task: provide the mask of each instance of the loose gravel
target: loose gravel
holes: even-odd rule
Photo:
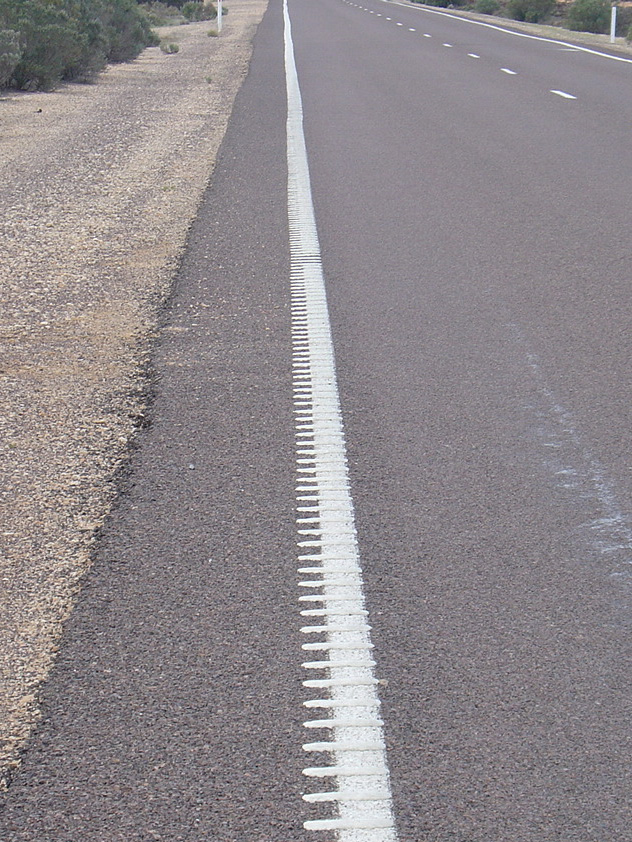
[[[0,228],[0,459],[0,785],[5,788],[38,715],[38,689],[52,665],[63,627],[90,561],[93,545],[115,498],[119,475],[147,412],[151,351],[191,222],[209,179],[237,91],[247,71],[254,32],[266,8],[266,0],[232,0],[220,38],[207,35],[215,24],[207,22],[159,30],[161,37],[181,49],[172,55],[150,47],[134,62],[109,68],[93,85],[69,85],[53,93],[3,93],[0,97],[0,178],[3,213]]]

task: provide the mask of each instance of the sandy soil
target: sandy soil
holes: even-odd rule
[[[162,308],[168,297],[189,227],[211,173],[237,91],[247,71],[254,34],[267,0],[231,0],[221,37],[208,37],[213,23],[205,22],[158,32],[181,49],[171,56],[154,47],[145,51],[135,62],[110,68],[92,85],[71,85],[49,94],[4,93],[0,97],[0,177],[2,205],[0,232],[0,440],[0,786],[5,786],[38,714],[38,688],[51,667],[65,620],[90,562],[92,546],[116,494],[117,478],[145,414],[149,359]]]

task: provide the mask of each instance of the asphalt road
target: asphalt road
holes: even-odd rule
[[[632,64],[510,34],[426,10],[369,0],[289,0],[314,198],[327,286],[366,595],[375,649],[398,834],[402,842],[629,842],[632,838],[631,783],[632,508],[629,221],[632,201]],[[301,823],[327,808],[305,804],[302,661],[297,579],[282,24],[280,0],[272,0],[257,36],[250,74],[241,91],[213,181],[194,228],[155,357],[156,380],[151,425],[144,434],[63,644],[57,668],[44,691],[44,720],[6,799],[0,822],[2,842],[156,839],[225,842],[331,842],[330,833],[304,831]]]

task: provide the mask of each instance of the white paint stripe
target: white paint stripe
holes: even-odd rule
[[[347,800],[384,800],[389,797],[388,793],[370,790],[362,794],[345,794],[338,792],[330,792],[306,794],[301,797],[306,801],[314,803],[317,802],[336,801]]]
[[[351,699],[347,700],[325,699],[312,699],[304,702],[303,705],[308,708],[322,708],[324,709],[349,708],[375,709],[367,705],[364,700],[355,700]]]
[[[301,632],[305,634],[310,634],[327,633],[328,631],[335,632],[336,630],[353,631],[366,631],[366,625],[356,625],[346,624],[343,626],[338,627],[332,624],[322,625],[314,626],[316,625],[305,626],[300,629]],[[373,644],[367,644],[371,646]]]
[[[468,53],[468,57],[473,57],[471,58],[479,59],[480,57],[480,55],[472,53]]]
[[[337,815],[304,822],[306,830],[334,830],[338,842],[397,842],[385,745],[379,718],[379,701],[363,594],[361,572],[350,489],[331,334],[303,130],[302,104],[292,45],[290,16],[284,0],[285,60],[288,108],[287,129],[288,159],[288,212],[290,236],[294,356],[294,388],[309,391],[311,408],[296,415],[297,457],[302,435],[309,431],[313,468],[300,470],[297,492],[313,492],[313,496],[300,495],[298,499],[313,500],[318,508],[319,530],[298,530],[304,534],[320,536],[316,541],[298,541],[300,547],[315,547],[314,553],[299,556],[299,562],[307,560],[319,563],[323,579],[311,584],[323,593],[306,595],[298,599],[325,603],[323,608],[300,611],[302,616],[321,617],[327,643],[336,655],[334,645],[347,644],[352,650],[352,660],[306,662],[306,669],[326,669],[331,678],[304,680],[303,686],[329,692],[330,700],[311,699],[305,704],[334,710],[351,706],[361,724],[348,724],[334,715],[328,723],[332,742],[305,743],[305,751],[331,753],[332,766],[305,768],[305,776],[333,779],[339,798],[323,793],[313,801],[337,804]],[[309,471],[314,478],[305,477],[302,471]]]
[[[382,745],[378,740],[364,742],[360,741],[349,741],[345,742],[337,741],[328,741],[309,743],[302,745],[303,750],[307,752],[337,754],[341,752],[380,752]]]
[[[299,582],[299,587],[305,587],[314,588],[338,585],[355,588],[357,587],[357,581],[353,580],[346,581],[342,579],[334,580],[336,579],[323,579],[321,580],[307,580]]]
[[[364,609],[351,609],[347,607],[342,610],[338,610],[329,608],[321,609],[307,609],[300,612],[301,616],[312,617],[344,616],[365,616],[369,613]]]
[[[323,574],[323,567],[302,567],[298,569],[298,573],[309,574]],[[354,572],[352,568],[342,566],[338,568],[328,568],[328,573],[336,573],[345,574]],[[324,580],[315,580],[318,584],[322,584]],[[320,516],[318,520],[320,523]]]
[[[367,764],[363,766],[349,766],[345,765],[322,767],[310,767],[303,769],[303,775],[310,777],[336,777],[347,780],[353,777],[379,777],[379,771],[377,771],[375,766]],[[378,842],[380,837],[376,837]]]
[[[327,660],[306,662],[302,663],[303,668],[307,669],[322,670],[330,670],[349,667],[356,668],[361,670],[367,668],[367,660],[357,657],[349,660]],[[373,666],[372,662],[368,665]],[[357,652],[362,650],[353,650]]]
[[[313,729],[347,727],[379,728],[385,723],[380,719],[360,719],[362,718],[352,719],[325,719],[305,721],[303,724],[305,728]]]
[[[514,71],[508,68],[503,68],[505,67],[501,68],[502,72],[503,72],[509,75],[517,75],[516,71]]]
[[[309,821],[304,823],[305,829],[312,830],[327,830],[350,831],[366,829],[372,831],[374,831],[380,828],[389,829],[390,825],[386,819],[357,819],[353,820],[349,819],[334,819],[330,820],[325,820]],[[356,839],[360,837],[355,833],[348,838]],[[380,839],[387,838],[383,835],[377,836],[373,834],[376,839]],[[339,833],[337,838],[343,838],[343,835]]]
[[[377,679],[369,677],[363,679],[353,674],[349,679],[314,679],[303,681],[303,686],[310,688],[324,689],[329,688],[346,688],[370,686],[375,686],[379,683]]]
[[[373,643],[339,643],[319,642],[317,643],[310,643],[302,644],[301,648],[306,651],[323,651],[340,650],[373,649]]]
[[[564,91],[552,89],[550,92],[559,96],[566,99],[572,100],[576,100],[578,98],[577,97]]]
[[[458,13],[445,12],[424,7],[417,10],[431,14],[435,14],[454,19],[466,24],[475,25],[487,28],[512,36],[545,42],[570,48],[576,51],[582,52],[612,60],[632,64],[632,59],[573,44],[563,41],[530,34],[506,28],[481,21],[461,17]],[[411,4],[395,2],[395,5],[401,5],[411,9]],[[393,3],[393,0],[384,0],[384,2]]]

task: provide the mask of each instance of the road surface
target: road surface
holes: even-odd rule
[[[291,35],[304,111],[304,134],[326,287],[340,403],[371,643],[341,650],[356,664],[367,651],[376,669],[362,672],[381,700],[380,710],[366,702],[369,767],[385,744],[395,829],[374,824],[368,806],[368,829],[339,828],[335,802],[302,800],[337,784],[303,772],[332,764],[331,752],[302,745],[338,739],[336,728],[304,729],[313,680],[336,700],[335,669],[304,666],[306,640],[327,643],[338,638],[304,631],[311,591],[298,585],[307,556],[325,556],[324,523],[346,493],[344,472],[332,479],[342,434],[315,401],[329,389],[327,325],[305,312],[304,276],[318,273],[318,255],[300,251],[296,226],[289,237],[286,146],[286,60],[282,5],[272,0],[257,35],[250,74],[239,95],[214,179],[196,221],[156,352],[152,423],[140,444],[44,694],[44,721],[5,800],[0,836],[8,842],[160,839],[223,842],[378,842],[616,842],[632,841],[631,778],[632,507],[629,223],[632,200],[632,63],[466,21],[449,14],[372,0],[290,0]],[[357,744],[334,754],[334,764],[363,755]],[[319,622],[339,623],[332,595]],[[355,577],[341,560],[343,588]],[[339,659],[332,648],[307,657]]]

